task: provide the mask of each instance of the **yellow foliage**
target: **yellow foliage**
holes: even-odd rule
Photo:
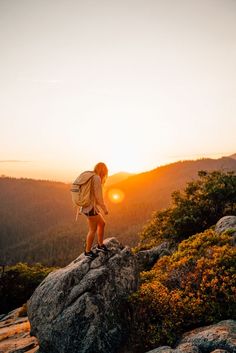
[[[137,316],[135,329],[138,333],[144,349],[150,348],[163,344],[171,345],[179,336],[184,331],[200,325],[206,325],[223,319],[232,318],[236,318],[236,309],[235,305],[236,291],[236,274],[235,270],[236,256],[236,251],[231,244],[231,238],[229,234],[223,234],[219,235],[212,230],[208,230],[203,233],[197,234],[180,243],[176,252],[169,256],[162,257],[155,265],[151,271],[142,273],[142,283],[138,292],[133,298],[135,305]]]

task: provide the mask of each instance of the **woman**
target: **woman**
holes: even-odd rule
[[[108,175],[108,168],[104,163],[100,162],[94,168],[94,172],[85,172],[82,174],[89,174],[93,173],[91,187],[91,193],[90,204],[86,208],[82,208],[81,212],[87,217],[88,224],[89,230],[87,235],[86,244],[84,255],[92,259],[96,258],[98,255],[91,250],[94,239],[97,231],[98,244],[96,248],[97,251],[106,252],[108,251],[107,247],[103,244],[105,221],[101,213],[101,211],[106,215],[109,213],[103,199],[103,194],[102,189]],[[86,176],[89,177],[89,175]]]

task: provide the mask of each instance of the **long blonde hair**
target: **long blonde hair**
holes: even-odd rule
[[[94,172],[98,175],[99,175],[101,179],[101,183],[104,184],[108,176],[108,169],[105,163],[101,162],[100,162],[96,164],[94,168]]]

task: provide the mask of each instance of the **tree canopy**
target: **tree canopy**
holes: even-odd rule
[[[154,213],[152,218],[143,229],[141,233],[141,241],[137,249],[148,248],[159,243],[164,240],[167,239],[173,242],[179,242],[188,237],[211,227],[222,217],[226,215],[236,215],[236,176],[234,172],[212,171],[214,172],[198,171],[199,179],[189,182],[183,192],[177,191],[172,193],[172,207]]]

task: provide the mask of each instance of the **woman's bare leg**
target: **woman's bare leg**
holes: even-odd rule
[[[104,234],[105,225],[105,221],[101,214],[100,214],[96,217],[98,217],[97,230],[98,244],[101,246],[103,244]]]
[[[86,247],[85,251],[87,252],[91,251],[92,246],[97,229],[98,221],[97,216],[90,216],[92,217],[87,217],[89,229],[87,236],[86,243]]]

